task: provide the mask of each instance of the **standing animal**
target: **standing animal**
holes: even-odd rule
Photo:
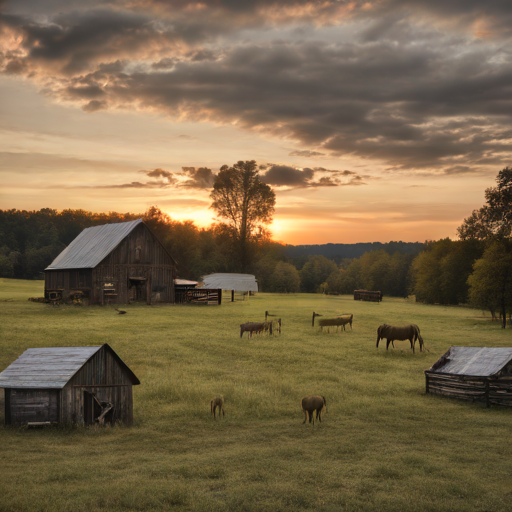
[[[224,401],[222,397],[217,397],[211,400],[211,414],[215,420],[216,410],[218,407],[218,413],[220,419],[221,410],[222,412],[223,417],[225,416],[225,412],[223,406]]]
[[[116,307],[115,309],[118,313],[119,314],[126,314],[126,311],[117,309]]]
[[[419,341],[420,351],[423,351],[424,343],[420,333],[419,327],[415,324],[411,324],[402,326],[392,326],[387,324],[383,324],[379,326],[377,333],[377,340],[376,347],[378,348],[380,340],[386,338],[387,341],[386,346],[386,351],[391,343],[394,349],[394,340],[410,340],[411,348],[415,353],[415,343],[417,339]]]
[[[273,333],[272,322],[247,322],[240,325],[240,338],[242,338],[244,332],[248,332],[251,338],[253,333],[259,333],[267,331],[271,334]]]
[[[353,314],[348,315],[341,315],[334,318],[327,318],[318,320],[318,324],[323,332],[323,327],[327,327],[330,332],[330,326],[336,326],[336,333],[341,325],[345,331],[345,325],[350,324],[352,330]],[[316,316],[324,316],[313,312],[312,326],[314,326]]]
[[[309,423],[314,422],[314,414],[315,410],[317,419],[321,422],[321,414],[324,407],[326,412],[326,401],[325,397],[317,395],[305,396],[307,397],[302,398],[301,403],[301,408],[304,414],[304,418],[303,425],[306,421],[308,415],[309,417]]]
[[[282,321],[282,320],[283,319],[279,318],[272,321],[272,332],[278,332],[280,336],[281,333]]]

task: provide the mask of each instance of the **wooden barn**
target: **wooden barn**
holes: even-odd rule
[[[49,300],[75,300],[97,305],[142,302],[149,304],[156,302],[175,303],[174,280],[176,276],[176,262],[146,225],[140,219],[129,222],[102,225],[84,229],[80,234],[45,270],[45,298]]]
[[[139,380],[108,344],[100,346],[36,348],[27,349],[22,355],[0,374],[0,387],[5,389],[5,425],[18,424],[71,424],[88,425],[121,422],[126,425],[131,425],[133,421],[133,401],[132,386],[140,384]]]
[[[512,347],[451,347],[430,369],[425,371],[426,381],[426,392],[456,398],[469,400],[483,403],[488,406],[493,405],[512,406]]]

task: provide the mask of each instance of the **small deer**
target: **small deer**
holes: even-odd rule
[[[222,415],[225,416],[224,406],[223,408],[224,401],[222,397],[217,397],[211,400],[211,413],[214,419],[215,419],[216,415],[216,410],[218,406],[218,413],[220,419],[221,410],[222,411]]]

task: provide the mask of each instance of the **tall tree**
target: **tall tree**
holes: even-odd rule
[[[240,270],[246,272],[250,262],[250,244],[265,235],[265,226],[271,222],[275,207],[275,194],[270,186],[260,181],[255,160],[250,161],[239,161],[231,167],[226,165],[222,166],[214,181],[213,190],[210,196],[213,201],[211,207],[219,217],[227,220],[234,243]]]
[[[474,265],[474,269],[472,274],[468,279],[470,290],[469,294],[471,303],[475,306],[489,309],[493,312],[499,309],[502,320],[502,328],[506,328],[506,314],[512,306],[512,253],[509,241],[495,241],[485,251],[482,258],[477,260]]]

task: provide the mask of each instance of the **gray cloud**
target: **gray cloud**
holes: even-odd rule
[[[278,165],[268,164],[261,167],[264,172],[260,176],[261,181],[270,185],[277,186],[282,186],[291,188],[324,187],[358,185],[365,184],[364,179],[369,177],[358,176],[356,172],[346,170],[342,171],[334,170],[329,170],[321,167],[300,169],[285,165]],[[340,179],[350,177],[349,181],[343,181]]]
[[[511,84],[512,78],[512,55],[508,52],[512,12],[508,2],[489,1],[483,10],[478,0],[421,0],[413,3],[400,0],[320,2],[256,0],[252,1],[204,0],[204,9],[193,11],[185,0],[166,2],[142,0],[137,10],[137,0],[92,3],[93,9],[80,11],[81,3],[55,0],[47,4],[62,14],[39,17],[40,7],[35,1],[4,2],[6,12],[0,16],[0,36],[11,44],[0,53],[0,67],[4,73],[26,76],[40,84],[45,95],[77,104],[88,113],[109,109],[136,109],[162,112],[181,120],[235,124],[242,129],[259,131],[267,136],[291,139],[316,150],[294,150],[289,155],[308,158],[330,154],[350,156],[385,162],[390,170],[462,174],[490,166],[508,165],[512,153],[508,144],[512,136]],[[282,165],[266,171],[267,179],[290,186],[332,186],[338,184],[339,175],[307,177],[307,170]],[[213,172],[206,168],[187,168],[184,187],[211,188]],[[325,25],[327,21],[337,27],[336,39]],[[362,182],[355,176],[345,184]]]
[[[298,156],[307,158],[321,156],[325,155],[325,153],[309,150],[297,150],[289,153],[289,156]]]
[[[183,174],[189,178],[180,186],[192,188],[204,189],[208,189],[213,187],[215,176],[210,168],[203,167],[182,167]]]

